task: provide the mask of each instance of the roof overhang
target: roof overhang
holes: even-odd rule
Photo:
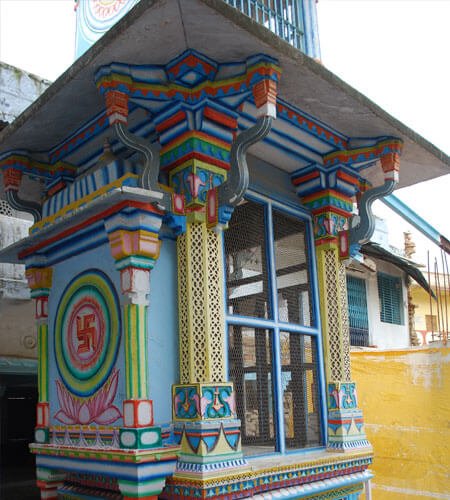
[[[392,264],[412,278],[428,293],[434,298],[437,298],[423,274],[413,262],[397,255],[384,248],[378,244],[373,242],[370,242],[361,246],[361,253],[369,257],[379,259]]]
[[[104,103],[94,83],[94,74],[99,67],[116,61],[134,65],[145,64],[165,64],[187,49],[194,49],[219,62],[236,62],[258,53],[264,53],[277,59],[283,71],[278,91],[281,98],[350,138],[378,137],[389,136],[400,138],[404,143],[401,165],[399,187],[404,187],[450,173],[450,158],[430,143],[390,115],[317,62],[295,49],[265,28],[220,0],[141,0],[133,9],[80,58],[36,101],[9,126],[0,132],[0,154],[13,150],[48,151],[62,141],[82,124],[104,109]],[[382,184],[382,170],[374,166],[364,170],[364,177],[374,184]],[[262,155],[261,150],[256,149],[254,155]]]

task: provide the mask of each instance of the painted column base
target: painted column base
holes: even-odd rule
[[[328,438],[327,449],[331,451],[341,451],[354,450],[358,448],[372,448],[365,434],[363,417],[361,409],[352,409],[350,410],[333,410],[328,412]]]
[[[228,477],[250,472],[250,468],[241,451],[240,434],[240,421],[236,419],[199,421],[181,423],[177,421],[174,425],[174,434],[180,442],[180,454],[173,477],[167,479],[166,485],[160,498],[218,498],[213,487],[211,491],[211,483],[223,483]]]
[[[364,428],[364,423],[362,410],[358,408],[356,382],[341,382],[337,381],[328,383],[328,442],[327,447],[329,451],[344,451],[362,448],[372,448],[367,439]]]
[[[240,421],[237,419],[200,421],[181,423],[177,421],[174,425],[174,435],[180,443],[180,457],[175,470],[197,476],[207,475],[214,471],[215,476],[222,471],[238,468],[246,467],[247,463],[242,454],[240,438]]]

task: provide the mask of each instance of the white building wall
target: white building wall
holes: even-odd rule
[[[25,109],[45,91],[51,82],[32,74],[0,61],[0,86],[1,90],[0,99],[0,121],[11,122]]]
[[[366,277],[366,284],[368,311],[369,331],[370,345],[383,349],[402,348],[409,347],[410,343],[409,339],[407,301],[407,292],[405,284],[404,273],[394,266],[388,263],[381,261],[376,261],[377,272],[367,273]],[[402,284],[402,302],[403,306],[402,319],[403,324],[399,325],[382,322],[380,319],[380,304],[378,292],[377,271],[393,276],[401,278]]]

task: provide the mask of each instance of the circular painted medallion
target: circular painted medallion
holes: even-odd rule
[[[68,286],[60,299],[55,322],[55,354],[58,367],[61,376],[68,388],[74,393],[81,396],[87,396],[92,394],[102,385],[109,375],[114,365],[120,341],[120,325],[119,302],[114,288],[107,276],[98,271],[78,275]]]
[[[125,14],[129,10],[136,4],[138,0],[82,0],[78,3],[79,15],[79,20],[80,26],[86,39],[93,43]]]

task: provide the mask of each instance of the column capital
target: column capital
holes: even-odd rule
[[[149,204],[147,209],[140,209],[124,210],[105,219],[105,227],[109,241],[112,255],[115,261],[116,267],[119,270],[131,267],[133,268],[151,270],[159,256],[161,243],[159,239],[159,233],[161,228],[163,217],[163,212]]]

